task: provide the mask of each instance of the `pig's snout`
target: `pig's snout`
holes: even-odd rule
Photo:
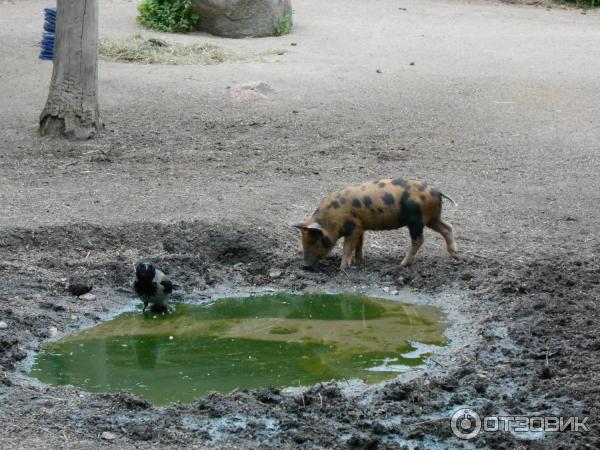
[[[318,262],[318,258],[317,258],[313,255],[310,253],[305,252],[304,254],[303,263],[303,268],[308,269],[313,268],[316,264]]]

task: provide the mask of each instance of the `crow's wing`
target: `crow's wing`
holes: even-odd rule
[[[173,289],[173,283],[168,279],[163,279],[160,283],[163,287],[163,291],[167,294],[168,294],[172,293]]]

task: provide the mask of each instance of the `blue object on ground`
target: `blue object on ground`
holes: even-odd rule
[[[39,58],[43,60],[53,60],[54,58],[55,28],[56,30],[56,8],[45,8],[44,11],[45,16],[44,27],[43,25],[44,31],[43,36],[41,42],[40,41],[41,50]]]

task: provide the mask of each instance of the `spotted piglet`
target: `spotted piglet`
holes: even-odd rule
[[[396,178],[363,183],[328,195],[312,215],[304,221],[289,224],[301,230],[305,266],[314,266],[317,261],[329,254],[339,238],[344,237],[343,252],[341,269],[361,263],[364,234],[366,230],[389,230],[408,226],[412,244],[401,264],[401,268],[413,263],[417,252],[423,243],[423,230],[426,226],[444,236],[449,254],[454,258],[458,259],[457,247],[453,237],[452,226],[441,218],[442,196],[455,203],[452,199],[420,180]]]

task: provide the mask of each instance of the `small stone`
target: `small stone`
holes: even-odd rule
[[[410,62],[410,66],[414,66],[415,64],[415,62]]]
[[[548,365],[545,365],[542,369],[540,373],[540,378],[543,379],[549,379],[553,377],[554,375],[553,371],[551,369]]]
[[[106,431],[101,433],[101,438],[105,440],[109,440],[110,441],[116,439],[116,434],[111,432]]]
[[[58,336],[59,332],[57,328],[53,326],[51,326],[50,328],[49,326],[49,331],[50,337],[54,337]]]
[[[231,91],[232,97],[238,100],[243,101],[251,101],[263,99],[267,99],[268,95],[274,92],[270,85],[264,82],[252,82],[248,83],[242,84],[235,86]]]
[[[387,293],[390,291],[390,288],[386,286],[386,287],[383,288],[383,291]]]
[[[78,296],[84,295],[91,291],[93,287],[93,283],[89,280],[87,276],[81,273],[75,273],[69,278],[68,283],[68,290],[71,295]]]
[[[96,296],[94,294],[89,293],[79,296],[80,299],[86,301],[94,301],[96,300]]]
[[[283,272],[279,269],[271,269],[269,273],[269,277],[273,279],[278,278],[282,275]]]
[[[475,391],[480,394],[484,394],[485,393],[487,388],[484,382],[480,383],[476,383],[474,387]]]
[[[4,321],[0,321],[0,329],[6,329],[8,328],[8,324]]]
[[[297,43],[295,42],[291,42],[290,45],[293,46],[297,46]]]
[[[376,69],[376,73],[381,74],[382,73],[381,69]]]

